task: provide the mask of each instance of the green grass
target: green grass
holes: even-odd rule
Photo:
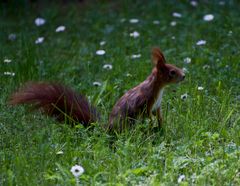
[[[224,6],[219,5],[218,1],[200,2],[197,7],[192,7],[188,1],[141,1],[86,2],[82,4],[69,3],[64,5],[60,3],[38,4],[28,4],[24,1],[17,6],[0,4],[0,40],[1,44],[0,65],[0,185],[75,185],[75,180],[70,170],[73,165],[78,164],[84,167],[85,171],[80,178],[80,184],[87,185],[240,185],[240,74],[240,35],[239,2],[235,0],[226,1]],[[102,127],[107,121],[113,104],[127,90],[144,80],[151,71],[150,51],[152,46],[160,46],[164,52],[168,62],[187,69],[186,79],[183,83],[166,88],[162,105],[164,116],[164,132],[148,131],[148,121],[138,123],[137,127],[116,136],[105,133]],[[36,112],[30,113],[27,107],[23,106],[11,108],[7,103],[10,94],[27,81],[52,81],[61,82],[88,96],[92,103],[95,103],[102,114],[102,121],[92,130],[79,126],[72,128]],[[35,26],[34,19],[39,16],[46,19],[46,24],[40,27]],[[214,20],[210,22],[203,21],[203,16],[210,13],[214,15]],[[60,25],[66,25],[66,32],[56,33],[55,28]],[[106,49],[106,55],[102,56],[94,55],[97,49]],[[45,37],[45,41],[38,46],[34,41],[41,36]],[[9,41],[8,36],[11,32],[17,35],[16,41]],[[128,34],[136,30],[141,36],[135,39]],[[113,70],[105,70],[101,67],[108,63],[113,65]],[[105,86],[95,87],[91,84],[95,81],[101,81]],[[127,21],[132,18],[140,19],[138,24],[131,24]],[[208,44],[197,47],[196,42],[202,39]],[[182,18],[171,17],[173,12],[182,13]],[[133,60],[130,55],[141,53],[141,58]],[[16,72],[14,77],[4,75],[5,71]],[[190,57],[193,61],[189,64],[183,63],[185,57]],[[184,102],[180,96],[185,93],[189,95]],[[178,178],[182,175],[186,176],[182,182],[178,184]],[[170,26],[170,21],[178,21],[175,27]],[[160,20],[160,25],[154,25],[152,20]],[[3,62],[5,58],[13,60],[8,64]],[[107,41],[103,47],[99,45],[99,41]],[[197,90],[198,86],[205,87],[202,91]],[[211,67],[204,70],[203,65]],[[63,150],[61,155],[56,153]],[[124,18],[125,22],[120,21]]]

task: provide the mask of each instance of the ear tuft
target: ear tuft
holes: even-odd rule
[[[154,65],[156,66],[160,66],[165,64],[165,58],[163,54],[159,48],[155,47],[152,49],[152,60]]]

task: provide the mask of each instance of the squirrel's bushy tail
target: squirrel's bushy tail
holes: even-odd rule
[[[45,113],[50,116],[56,117],[55,118],[60,121],[64,121],[66,119],[70,118],[75,121],[81,123],[85,126],[88,126],[89,124],[98,120],[100,116],[94,107],[90,105],[89,101],[87,100],[85,96],[78,94],[71,89],[67,87],[57,84],[52,83],[30,82],[32,83],[27,83],[24,87],[10,97],[9,103],[13,105],[22,104],[32,104],[35,109],[41,109]]]

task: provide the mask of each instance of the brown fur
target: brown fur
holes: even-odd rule
[[[44,111],[43,112],[50,116],[54,116],[57,120],[62,121],[66,119],[70,118],[75,121],[79,122],[86,126],[90,123],[96,121],[99,116],[95,108],[90,105],[87,99],[83,96],[76,93],[71,89],[58,84],[54,84],[35,82],[34,84],[33,82],[25,85],[26,86],[11,96],[10,100],[10,104],[14,105],[26,103],[33,104],[35,109],[40,108]]]
[[[133,123],[139,116],[151,118],[154,104],[156,104],[156,114],[159,126],[161,126],[162,120],[159,99],[160,91],[167,85],[171,83],[176,83],[183,80],[185,76],[182,70],[170,64],[166,64],[165,58],[160,49],[154,48],[152,51],[152,58],[154,66],[152,73],[148,76],[146,80],[141,83],[124,94],[115,104],[110,115],[108,127],[109,130],[120,130],[124,129],[127,123]],[[92,122],[99,120],[99,115],[96,110],[83,95],[79,95],[72,90],[59,84],[43,83],[28,83],[26,86],[11,96],[10,100],[10,104],[14,105],[27,103],[32,104],[37,108],[42,109],[47,115],[54,116],[60,121],[62,121],[67,118],[71,118],[75,121],[82,123],[84,126],[88,126]]]
[[[125,93],[118,101],[115,105],[110,115],[109,124],[109,130],[115,129],[119,129],[121,130],[125,128],[125,123],[130,121],[134,121],[139,115],[146,116],[151,118],[152,114],[152,108],[154,104],[158,97],[160,90],[164,88],[167,85],[171,83],[175,83],[183,80],[185,75],[182,70],[174,66],[169,64],[165,64],[165,58],[161,51],[157,48],[153,48],[152,53],[152,58],[154,67],[151,74],[147,78],[147,79],[137,86]],[[162,122],[162,117],[160,111],[160,107],[156,109],[159,127]],[[175,72],[174,76],[169,73],[174,71]]]

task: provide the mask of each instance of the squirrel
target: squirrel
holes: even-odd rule
[[[172,83],[177,83],[184,80],[185,76],[183,70],[171,64],[167,64],[164,56],[160,49],[156,47],[152,49],[152,61],[154,66],[150,75],[140,84],[126,92],[115,104],[109,117],[109,121],[107,126],[107,130],[112,131],[121,131],[126,128],[127,124],[132,123],[139,117],[149,117],[152,122],[152,115],[155,114],[157,118],[158,127],[162,127],[162,123],[163,121],[161,111],[161,104],[164,87]],[[96,108],[90,104],[85,96],[77,93],[71,89],[60,84],[39,82],[28,82],[23,88],[11,95],[9,102],[11,105],[26,104],[32,104],[35,109],[41,109],[46,114],[54,117],[59,121],[63,121],[67,118],[75,122],[78,122],[87,128],[92,123],[100,120],[100,115]]]

